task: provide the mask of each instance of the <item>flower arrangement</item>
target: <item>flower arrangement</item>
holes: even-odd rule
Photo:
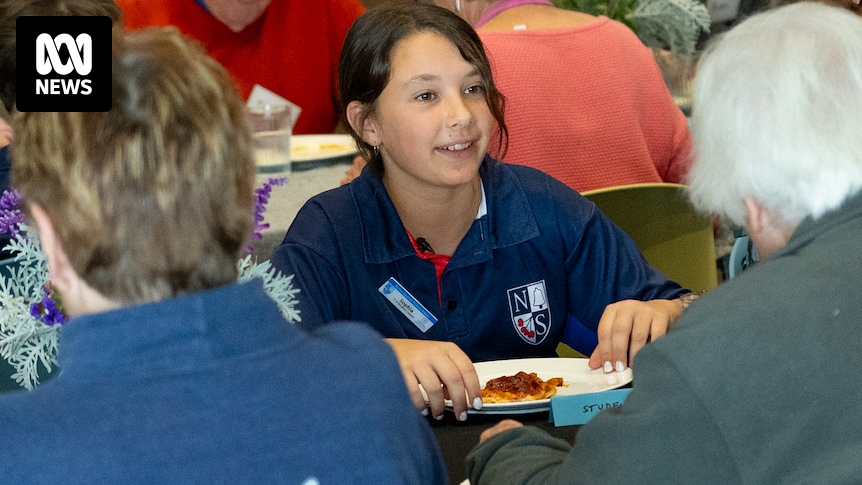
[[[0,197],[0,234],[8,232],[13,236],[8,246],[8,251],[14,255],[14,264],[0,267],[0,354],[15,370],[12,377],[20,385],[29,390],[38,385],[40,364],[49,372],[57,363],[56,358],[60,333],[66,317],[62,310],[62,304],[51,288],[45,258],[37,237],[28,237],[32,230],[25,224],[23,213],[18,209],[20,197],[16,190],[7,190]],[[263,289],[278,305],[284,318],[291,323],[301,321],[296,298],[299,289],[292,287],[293,275],[285,276],[272,267],[269,261],[256,262],[249,253],[237,262],[238,282],[243,283],[255,278],[263,279]],[[284,177],[269,180],[255,191],[255,229],[251,240],[261,240],[261,230],[268,228],[263,216],[273,188],[284,185],[288,180]]]

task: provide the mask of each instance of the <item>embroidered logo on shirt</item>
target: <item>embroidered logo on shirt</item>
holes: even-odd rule
[[[507,290],[507,294],[512,322],[519,336],[525,341],[533,345],[540,344],[548,334],[551,324],[551,317],[547,297],[547,293],[544,280]]]

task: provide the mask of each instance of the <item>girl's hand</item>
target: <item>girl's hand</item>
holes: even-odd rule
[[[429,405],[432,415],[437,419],[441,419],[445,410],[445,401],[448,397],[452,402],[453,411],[458,419],[462,421],[467,418],[467,408],[471,404],[474,409],[481,409],[481,389],[475,369],[471,360],[458,346],[450,342],[408,339],[386,339],[398,358],[410,396],[417,408],[427,414]],[[427,403],[420,389],[420,384],[427,394]]]
[[[678,300],[653,300],[645,302],[634,300],[624,300],[607,306],[600,320],[597,332],[598,336],[598,345],[590,357],[589,366],[594,369],[602,367],[605,372],[622,371],[629,366],[635,355],[643,346],[665,334],[671,325],[682,313],[682,303]]]

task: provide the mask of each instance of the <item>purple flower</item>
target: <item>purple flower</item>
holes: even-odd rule
[[[51,326],[65,323],[65,315],[58,306],[56,301],[52,299],[50,290],[47,286],[43,286],[43,296],[41,301],[30,304],[30,314],[35,318],[41,319],[46,325]]]
[[[277,178],[269,178],[267,182],[261,187],[255,190],[254,215],[255,228],[250,238],[251,241],[258,241],[262,240],[262,232],[270,227],[269,223],[264,223],[264,213],[274,186],[283,186],[287,181],[287,177],[281,177]],[[246,251],[251,253],[253,248],[247,246]]]
[[[18,208],[20,201],[20,194],[14,189],[4,191],[0,197],[0,234],[10,233],[13,236],[19,232],[19,227],[24,221],[24,214]]]

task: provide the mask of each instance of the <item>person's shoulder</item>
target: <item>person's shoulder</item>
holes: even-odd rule
[[[501,162],[492,168],[492,173],[498,173],[503,183],[516,183],[522,187],[528,197],[540,197],[544,194],[549,196],[556,197],[579,199],[579,195],[575,190],[548,174],[538,169],[529,166],[503,163]]]
[[[357,217],[357,209],[353,192],[349,184],[328,190],[311,197],[300,209],[293,223],[317,222],[319,224],[326,220],[336,219],[345,217],[352,218]]]
[[[351,354],[358,357],[375,355],[386,356],[393,356],[392,350],[378,333],[365,323],[353,321],[341,321],[328,324],[309,332],[310,337],[320,345],[340,354]]]
[[[388,394],[396,390],[386,389],[389,385],[402,383],[399,365],[392,349],[385,341],[382,336],[365,323],[352,321],[339,321],[330,323],[308,332],[307,351],[313,351],[316,360],[321,360],[324,355],[330,362],[327,366],[340,368],[342,377],[359,376],[368,382],[362,385],[366,387],[377,388],[379,392]],[[373,374],[368,372],[368,368],[374,368]]]
[[[173,12],[181,10],[179,4],[182,2],[175,2],[168,0],[114,0],[123,13],[123,24],[126,29],[134,29],[158,25],[165,25]]]
[[[319,4],[315,5],[317,9],[322,8],[329,13],[327,14],[337,20],[348,20],[351,22],[360,16],[366,10],[363,4],[358,0],[318,0]]]

